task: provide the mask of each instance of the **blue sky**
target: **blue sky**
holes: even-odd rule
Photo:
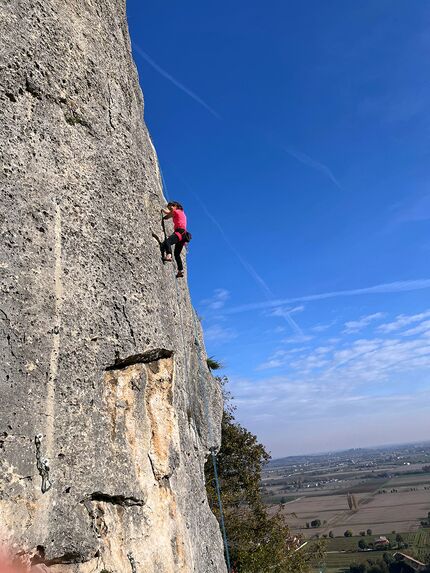
[[[181,3],[128,1],[128,13],[134,53],[145,98],[145,117],[157,150],[169,195],[185,204],[193,239],[188,256],[188,278],[193,301],[203,322],[208,353],[223,362],[238,409],[237,416],[277,456],[430,438],[430,187],[430,5],[421,1],[348,0],[288,2],[277,0],[266,5],[250,0]]]

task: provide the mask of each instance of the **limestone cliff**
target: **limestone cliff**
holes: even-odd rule
[[[143,101],[131,55],[124,0],[0,0],[1,35],[0,62],[1,203],[0,284],[0,536],[18,549],[34,554],[53,570],[125,572],[224,572],[222,541],[217,523],[208,506],[204,485],[203,464],[210,448],[220,445],[221,392],[207,371],[201,336],[185,284],[177,292],[171,266],[161,264],[158,245],[150,233],[161,234],[160,214],[163,198],[155,151],[143,121]]]

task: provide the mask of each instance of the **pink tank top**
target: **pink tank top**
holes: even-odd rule
[[[184,211],[178,209],[174,209],[173,212],[173,219],[174,229],[182,229],[186,230],[187,223],[187,219]]]

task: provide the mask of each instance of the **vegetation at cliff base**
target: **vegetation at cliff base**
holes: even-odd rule
[[[302,542],[301,538],[292,534],[279,511],[271,514],[263,504],[260,488],[262,467],[269,461],[270,455],[254,435],[236,421],[234,415],[234,409],[229,402],[229,395],[225,392],[225,404],[222,425],[222,445],[217,457],[222,500],[232,568],[233,573],[305,573],[311,570],[311,565],[322,558],[322,545],[313,543],[298,550]],[[207,490],[210,506],[219,521],[220,518],[214,479],[213,461],[209,459],[205,468]],[[226,379],[216,378],[225,387]]]
[[[413,573],[414,569],[400,559],[387,553],[384,553],[383,557],[379,559],[369,559],[363,563],[351,564],[348,570],[348,573]],[[430,573],[430,567],[426,567],[425,569],[421,569],[422,573]]]

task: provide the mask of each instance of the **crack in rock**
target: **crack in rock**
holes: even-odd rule
[[[123,507],[142,506],[144,505],[144,500],[137,498],[133,496],[125,496],[120,494],[116,495],[113,495],[101,492],[92,492],[85,500],[98,501],[108,503],[115,505],[119,505]]]
[[[148,351],[130,356],[124,359],[117,358],[114,364],[106,367],[105,371],[117,370],[122,369],[135,364],[144,363],[144,364],[154,362],[165,358],[169,358],[173,355],[173,351],[165,349],[153,349]]]
[[[122,306],[122,312],[125,319],[129,328],[130,334],[133,340],[135,346],[137,346],[137,344],[135,336],[134,331],[129,318],[126,312],[126,308],[124,303]],[[126,297],[124,297],[125,301],[126,303]]]
[[[63,554],[63,555],[50,559],[44,559],[43,564],[49,567],[50,566],[60,564],[64,564],[83,563],[91,559],[84,559],[80,553],[71,551]]]

